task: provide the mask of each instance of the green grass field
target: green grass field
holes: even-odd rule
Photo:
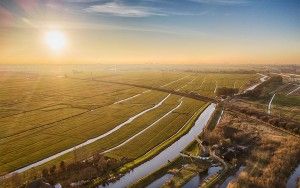
[[[173,95],[167,97],[168,93],[156,91],[147,91],[146,89],[118,84],[102,83],[94,80],[112,81],[158,87],[189,93],[194,92],[207,96],[214,96],[215,87],[231,87],[244,88],[250,79],[257,79],[258,75],[250,74],[203,74],[172,72],[122,72],[118,74],[98,72],[93,74],[93,80],[88,73],[69,74],[65,77],[60,77],[49,75],[40,75],[16,73],[6,74],[0,77],[1,86],[0,95],[0,174],[4,175],[19,168],[51,156],[61,151],[71,148],[88,140],[108,132],[135,115],[145,110],[153,107],[166,98],[162,104],[138,117],[131,122],[101,139],[81,148],[76,151],[76,156],[84,159],[97,152],[102,152],[119,145],[134,135],[140,132],[183,102],[179,107],[144,132],[120,147],[105,154],[118,159],[124,157],[133,160],[141,156],[153,148],[171,137],[192,117],[194,113],[207,103]],[[70,152],[45,164],[47,166],[62,160],[69,161],[74,160],[74,152]]]

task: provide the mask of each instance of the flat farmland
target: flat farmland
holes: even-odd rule
[[[179,73],[153,72],[144,72],[142,73],[116,74],[115,76],[106,77],[96,76],[93,78],[96,80],[119,82],[133,84],[155,87],[158,87],[173,90],[180,91],[188,93],[193,92],[206,96],[214,97],[216,88],[223,87],[238,88],[240,91],[248,86],[250,80],[257,80],[261,77],[257,74],[236,74],[214,73]],[[85,75],[86,79],[89,76]]]
[[[75,104],[76,101],[88,101],[90,97],[92,99],[94,107],[106,105],[115,100],[121,99],[143,91],[139,89],[126,86],[117,86],[109,84],[96,84],[80,80],[76,80],[52,77],[32,76],[27,78],[25,74],[23,79],[19,78],[20,77],[14,78],[1,79],[0,104],[0,117],[5,117],[10,115],[28,111],[50,107],[61,104],[66,104],[70,105]],[[90,107],[86,104],[82,106],[78,105],[80,108]],[[8,75],[8,77],[14,77],[14,75]]]
[[[29,112],[22,116],[23,120],[19,120],[18,122],[7,120],[9,118],[20,118],[11,116],[3,119],[1,128],[2,136],[0,143],[1,147],[0,152],[5,154],[1,156],[1,163],[5,164],[6,168],[11,169],[12,167],[19,166],[22,164],[29,164],[35,161],[45,158],[65,149],[72,147],[83,142],[89,138],[93,138],[106,132],[125,121],[130,117],[152,106],[163,98],[167,94],[154,92],[145,94],[146,100],[139,100],[133,104],[113,104],[94,110],[84,111],[76,115],[73,115],[68,118],[63,118],[61,113],[58,111],[55,117],[61,119],[50,123],[46,121],[49,117],[50,113],[41,113],[38,115],[33,117],[28,115]],[[14,129],[9,129],[9,127],[17,127]],[[3,122],[7,122],[5,127]],[[30,121],[23,121],[29,119],[30,117]],[[45,125],[43,122],[45,118]]]
[[[134,84],[141,84],[149,86],[158,87],[173,83],[183,78],[192,75],[188,73],[174,72],[152,72],[146,71],[144,72],[134,72],[116,73],[115,75],[111,76],[100,76],[94,75],[95,80],[113,81],[118,82],[122,82]],[[75,75],[80,77],[84,76],[87,77],[91,77],[88,75],[84,75],[80,74],[82,75]]]
[[[230,75],[226,74],[202,74],[179,72],[146,72],[130,73],[121,73],[94,73],[91,77],[89,73],[72,74],[61,76],[22,74],[6,74],[1,76],[0,107],[0,174],[5,174],[60,153],[62,154],[44,164],[46,166],[58,163],[63,160],[68,161],[74,160],[74,152],[63,152],[80,145],[76,152],[76,156],[84,159],[96,153],[103,153],[108,156],[118,159],[125,158],[133,160],[143,155],[178,132],[193,115],[207,103],[167,93],[119,84],[114,84],[106,82],[101,82],[101,80],[150,86],[185,92],[195,92],[207,96],[214,96],[215,87],[232,87],[241,88],[245,87],[250,79],[256,79],[260,77],[253,74]]]
[[[92,143],[85,147],[79,149],[75,152],[71,152],[54,160],[47,163],[42,166],[50,166],[53,164],[57,164],[63,160],[67,162],[75,160],[75,156],[81,160],[86,158],[86,156],[90,156],[96,152],[99,153],[105,153],[105,155],[118,159],[126,158],[132,160],[137,158],[143,155],[162,142],[167,140],[185,126],[185,123],[193,116],[195,112],[203,107],[207,103],[190,99],[182,99],[179,97],[171,95],[166,101],[164,105],[138,118],[133,122],[129,124],[108,136],[96,142]]]

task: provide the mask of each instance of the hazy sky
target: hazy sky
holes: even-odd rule
[[[47,0],[0,0],[0,63],[300,63],[300,0]],[[61,32],[65,36],[66,44],[62,50],[53,52],[45,42],[45,33],[53,30]]]

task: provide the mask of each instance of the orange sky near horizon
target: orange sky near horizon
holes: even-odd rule
[[[142,4],[137,5],[125,0],[120,3],[112,2],[105,4],[97,1],[97,5],[82,2],[69,0],[65,3],[49,4],[36,4],[32,0],[30,5],[17,0],[20,4],[4,0],[0,5],[0,64],[63,64],[118,63],[135,64],[139,63],[180,64],[222,63],[237,64],[300,64],[300,25],[297,20],[299,7],[294,10],[290,4],[286,4],[290,11],[285,11],[278,5],[272,5],[271,10],[261,10],[265,5],[251,3],[245,0],[227,1],[214,0],[209,4],[205,1],[196,1],[184,0],[186,9],[179,7],[184,1],[176,1],[172,4],[152,4],[146,1]],[[45,34],[53,30],[63,34],[65,44],[58,50],[51,49],[51,44],[45,42]],[[42,6],[47,12],[46,17],[36,6]],[[22,13],[16,11],[18,6],[22,7]],[[171,12],[172,8],[179,12]],[[200,7],[194,10],[195,5]],[[210,12],[213,7],[215,12]],[[254,12],[253,7],[258,8]],[[282,17],[278,12],[282,11]]]
[[[60,52],[53,52],[44,42],[44,36],[47,30],[31,29],[20,29],[7,33],[5,39],[1,39],[0,49],[1,53],[0,60],[0,64],[31,64],[35,63],[42,64],[53,63],[57,64],[72,63],[76,64],[87,63],[153,63],[181,64],[208,63],[253,64],[298,64],[300,61],[300,54],[297,46],[291,48],[294,44],[290,44],[280,40],[282,46],[276,46],[274,41],[261,41],[256,43],[252,41],[240,40],[235,41],[223,39],[216,40],[209,37],[203,37],[199,38],[192,36],[169,35],[159,36],[160,34],[152,34],[144,33],[134,36],[129,33],[124,34],[124,31],[115,31],[113,33],[104,30],[88,31],[94,34],[81,34],[86,31],[70,30],[61,30],[64,34],[66,38],[66,45]],[[263,45],[264,42],[268,44]]]

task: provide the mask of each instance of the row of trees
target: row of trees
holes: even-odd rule
[[[216,93],[217,96],[233,96],[233,95],[238,93],[239,89],[237,88],[219,87],[221,88],[217,88]]]
[[[231,70],[221,70],[217,71],[213,70],[200,70],[190,69],[183,72],[201,73],[210,73],[225,74],[254,74],[258,71],[254,70],[247,70],[243,69]]]
[[[125,157],[121,160],[118,160],[104,156],[100,154],[96,154],[87,160],[69,163],[66,163],[62,160],[58,166],[54,165],[49,168],[44,168],[42,171],[42,177],[48,182],[53,185],[59,181],[62,185],[69,186],[73,182],[83,181],[81,180],[87,181],[99,177],[104,177],[103,180],[110,173],[116,171],[117,169],[128,161]]]

